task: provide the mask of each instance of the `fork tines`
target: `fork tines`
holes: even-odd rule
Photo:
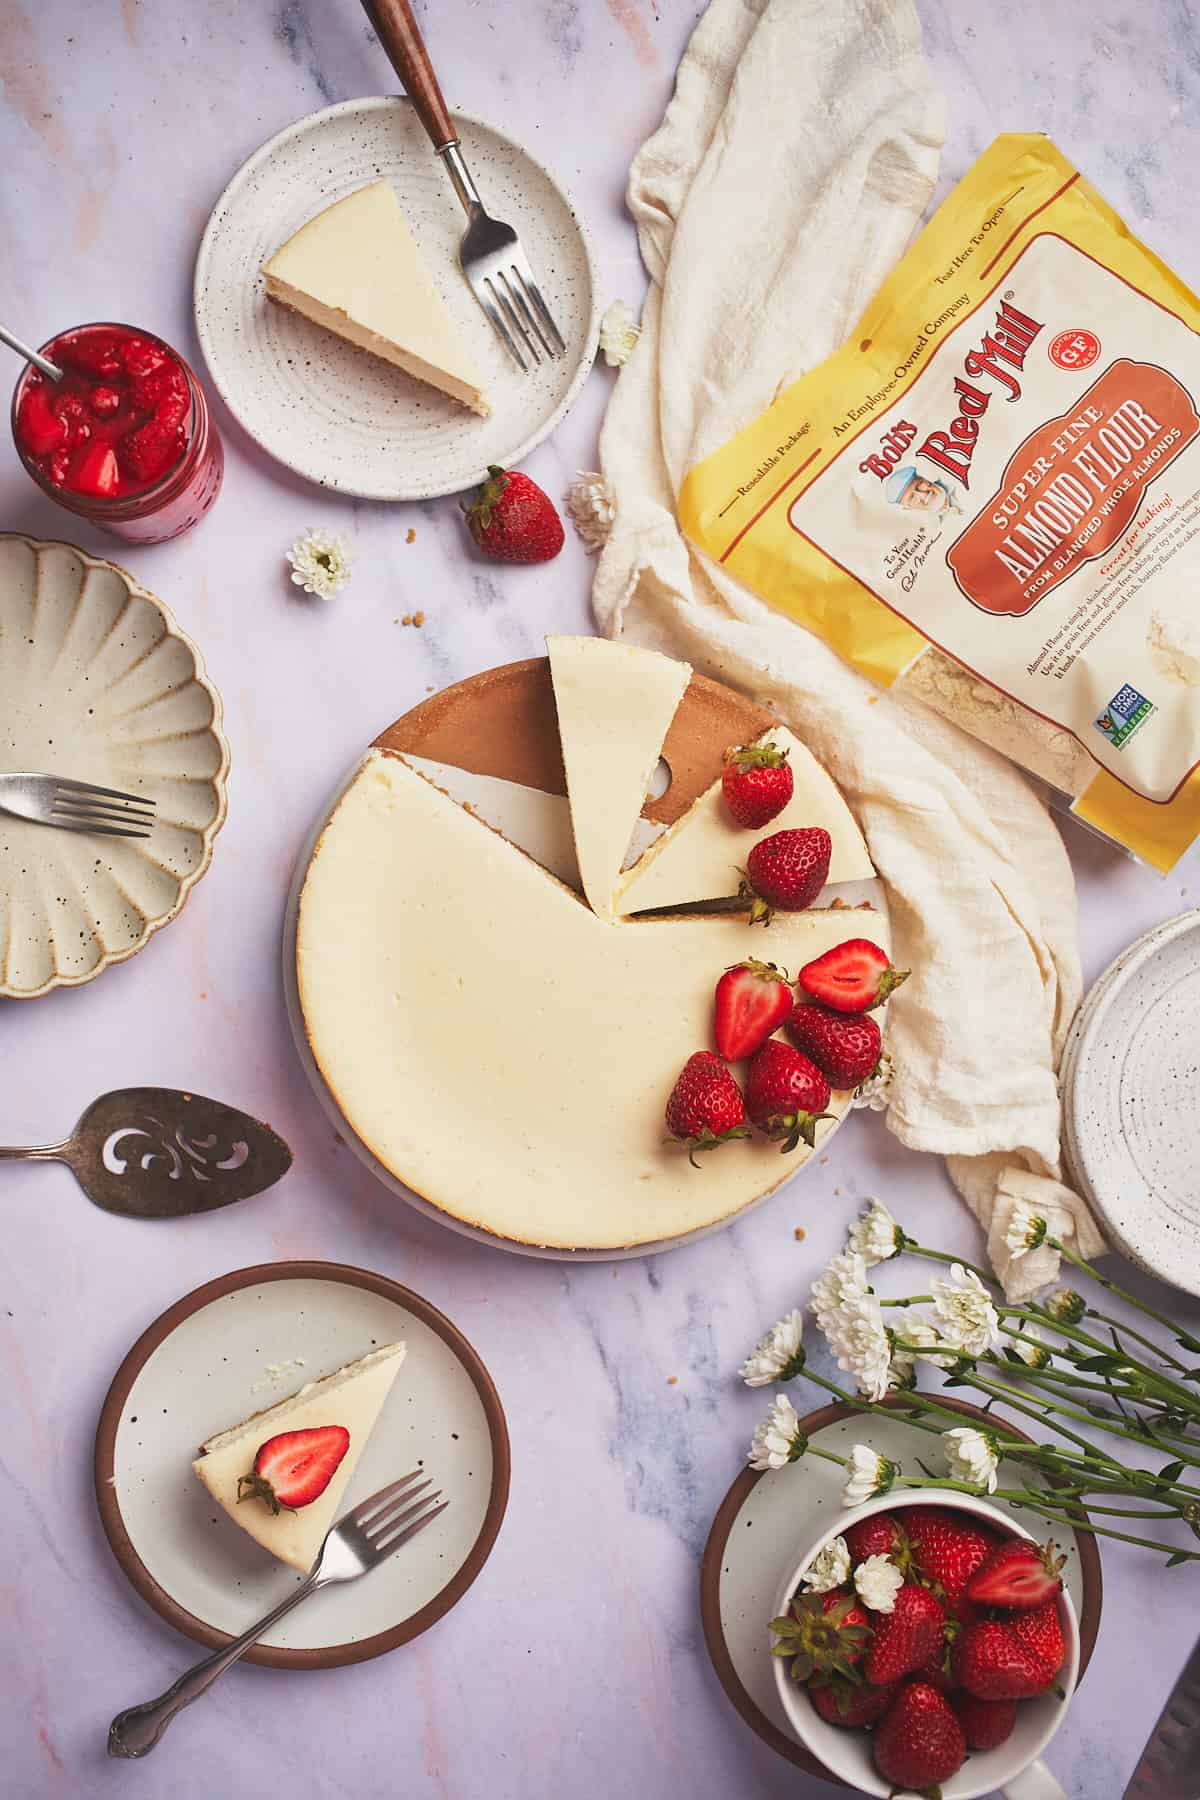
[[[50,814],[50,822],[71,829],[107,835],[146,838],[155,821],[156,802],[152,799],[66,778],[57,778]]]
[[[431,1478],[419,1479],[425,1471],[417,1469],[369,1498],[351,1511],[344,1522],[354,1527],[360,1532],[376,1555],[390,1552],[427,1525],[450,1504],[439,1490],[428,1493],[433,1484]]]
[[[512,252],[485,273],[475,276],[477,297],[494,327],[523,371],[528,367],[517,341],[518,337],[537,365],[541,362],[538,344],[551,360],[565,353],[566,345],[528,264],[522,256]]]

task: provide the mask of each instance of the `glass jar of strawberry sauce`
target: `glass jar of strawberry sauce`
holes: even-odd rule
[[[92,323],[61,333],[41,347],[41,354],[64,371],[58,382],[29,365],[17,383],[12,405],[12,430],[19,456],[32,479],[57,503],[119,538],[148,544],[177,536],[199,520],[215,500],[223,477],[223,447],[199,383],[185,360],[154,334],[117,323]]]

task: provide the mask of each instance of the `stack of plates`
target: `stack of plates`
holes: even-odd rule
[[[1112,1243],[1136,1264],[1186,1292],[1200,1295],[1200,910],[1196,908],[1153,929],[1122,953],[1091,989],[1073,1025],[1063,1058],[1064,1151],[1079,1189],[1094,1210]]]

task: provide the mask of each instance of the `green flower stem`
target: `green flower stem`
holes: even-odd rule
[[[1055,1320],[1042,1309],[1033,1310],[1021,1307],[1003,1307],[999,1309],[1002,1318],[1015,1317],[1040,1324],[1048,1323],[1052,1328],[1075,1343],[1083,1345],[1091,1352],[1118,1357],[1156,1390],[1200,1419],[1200,1395],[1169,1377],[1155,1372],[1135,1358],[1121,1355],[1112,1345],[1080,1329]],[[1066,1349],[1056,1353],[1071,1357],[1071,1351]]]
[[[1051,1495],[1026,1489],[998,1489],[989,1497],[981,1486],[952,1479],[931,1479],[898,1475],[892,1485],[908,1488],[950,1490],[965,1493],[973,1497],[1006,1501],[1018,1507],[1025,1507],[1038,1512],[1052,1522],[1077,1530],[1090,1530],[1096,1535],[1106,1536],[1152,1549],[1167,1555],[1177,1555],[1190,1560],[1200,1560],[1200,1552],[1178,1550],[1174,1545],[1128,1534],[1101,1526],[1093,1526],[1064,1508],[1054,1508]]]
[[[1000,1289],[1000,1285],[994,1274],[989,1272],[970,1262],[964,1257],[936,1250],[922,1245],[906,1235],[904,1243],[904,1251],[949,1265],[957,1264],[976,1275],[989,1286]]]
[[[1058,1239],[1048,1236],[1044,1241],[1069,1262],[1096,1281],[1103,1288],[1154,1320],[1170,1332],[1173,1338],[1190,1351],[1200,1354],[1200,1341],[1183,1330],[1165,1315],[1100,1273],[1088,1262],[1067,1248]]]
[[[923,1294],[910,1296],[905,1298],[885,1298],[878,1302],[883,1307],[900,1307],[904,1308],[919,1304],[933,1304],[933,1296]]]
[[[1160,1360],[1169,1364],[1181,1373],[1187,1375],[1187,1365],[1165,1348],[1134,1329],[1127,1324],[1098,1309],[1088,1306],[1085,1316],[1100,1320],[1125,1336],[1133,1339],[1155,1354]]]
[[[1019,1391],[1003,1383],[985,1378],[976,1369],[970,1379],[975,1386],[992,1397],[1003,1400],[1027,1416],[1044,1424],[1046,1412],[1063,1415],[1094,1426],[1096,1421],[1057,1400],[1047,1398],[1040,1410],[1029,1405]],[[1121,1468],[1116,1459],[1066,1427],[1055,1417],[1053,1421],[1053,1428],[1081,1448],[1087,1456],[1100,1459],[1104,1463]],[[1116,1433],[1138,1442],[1144,1441],[1126,1429]]]
[[[1051,1385],[1064,1389],[1068,1394],[1081,1392],[1096,1393],[1156,1412],[1174,1413],[1178,1410],[1174,1402],[1152,1395],[1124,1380],[1120,1381],[1113,1377],[1106,1381],[1089,1380],[1085,1376],[1048,1365],[1040,1367],[1024,1364],[1019,1366],[1007,1359],[990,1353],[982,1359],[1012,1374],[1020,1373],[1022,1378],[1039,1385]],[[1022,1335],[1003,1325],[1002,1330],[1019,1341]]]
[[[849,1459],[814,1444],[807,1442],[804,1454],[813,1454],[827,1461],[833,1462],[843,1467],[847,1465]]]

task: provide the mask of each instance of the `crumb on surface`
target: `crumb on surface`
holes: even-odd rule
[[[876,694],[867,695],[867,704],[872,705],[877,704],[879,696]]]
[[[412,624],[412,614],[405,613],[400,621],[401,625],[406,627]]]
[[[667,1385],[677,1385],[679,1380],[678,1376],[672,1376],[667,1379]]]
[[[795,1241],[800,1242],[806,1238],[806,1231],[804,1227],[800,1226],[795,1226],[793,1234]]]
[[[412,615],[412,622],[415,627],[419,628],[423,627],[425,620],[425,614],[422,609]]]
[[[407,531],[405,543],[411,544],[415,541],[416,535],[415,529],[411,527]]]
[[[822,1166],[828,1165],[829,1159],[828,1154],[820,1156],[819,1163]]]

